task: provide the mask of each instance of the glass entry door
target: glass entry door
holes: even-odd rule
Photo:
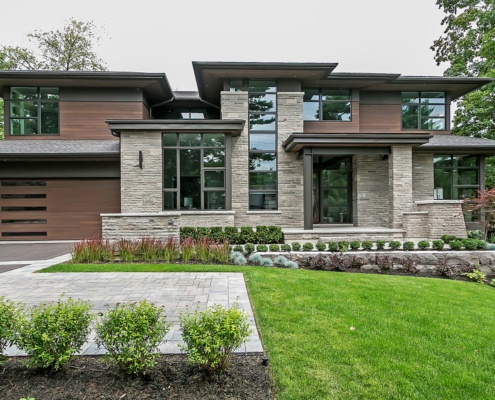
[[[313,162],[313,222],[317,224],[333,224],[352,223],[352,165],[350,156],[341,157],[315,156]]]

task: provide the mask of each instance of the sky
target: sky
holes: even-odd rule
[[[291,0],[251,0],[247,1],[227,0],[132,0],[87,0],[78,2],[53,0],[25,0],[21,2],[9,1],[3,8],[3,17],[0,26],[0,44],[22,46],[28,44],[24,35],[36,29],[47,31],[61,29],[68,18],[94,22],[99,28],[102,38],[96,50],[111,71],[165,72],[173,90],[197,90],[191,61],[330,62],[340,63],[335,72],[358,72],[399,73],[403,75],[442,75],[446,65],[437,66],[430,45],[444,32],[441,23],[444,14],[436,5],[436,0]]]

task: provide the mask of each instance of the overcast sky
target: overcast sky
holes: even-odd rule
[[[3,6],[3,17],[0,26],[0,45],[26,45],[25,34],[35,29],[48,30],[60,29],[66,19],[90,20],[100,27],[103,38],[96,50],[102,59],[107,62],[110,71],[166,72],[173,90],[196,90],[191,61],[255,61],[302,62],[339,62],[336,72],[371,72],[400,73],[404,75],[442,75],[445,66],[436,66],[430,46],[443,32],[441,24],[443,14],[437,7],[434,0],[303,0],[249,0],[245,1],[231,0],[127,0],[87,0],[78,2],[53,0],[7,1]]]

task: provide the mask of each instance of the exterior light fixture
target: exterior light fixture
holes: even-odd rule
[[[142,151],[139,151],[139,168],[142,169],[143,167],[143,156]]]
[[[437,188],[434,188],[434,200],[443,200],[443,188],[441,187]]]

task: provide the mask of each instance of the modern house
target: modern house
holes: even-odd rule
[[[395,238],[435,238],[445,233],[463,235],[479,216],[461,213],[462,199],[473,195],[484,183],[484,158],[495,154],[495,141],[450,135],[450,102],[492,81],[484,78],[413,77],[396,74],[334,73],[335,63],[261,63],[193,62],[199,92],[173,92],[164,74],[107,72],[0,71],[0,93],[4,99],[5,139],[0,142],[0,240],[35,240],[78,239],[100,235],[110,239],[176,235],[180,226],[236,226],[279,225],[286,229],[286,235],[301,235],[307,238],[354,235]]]

